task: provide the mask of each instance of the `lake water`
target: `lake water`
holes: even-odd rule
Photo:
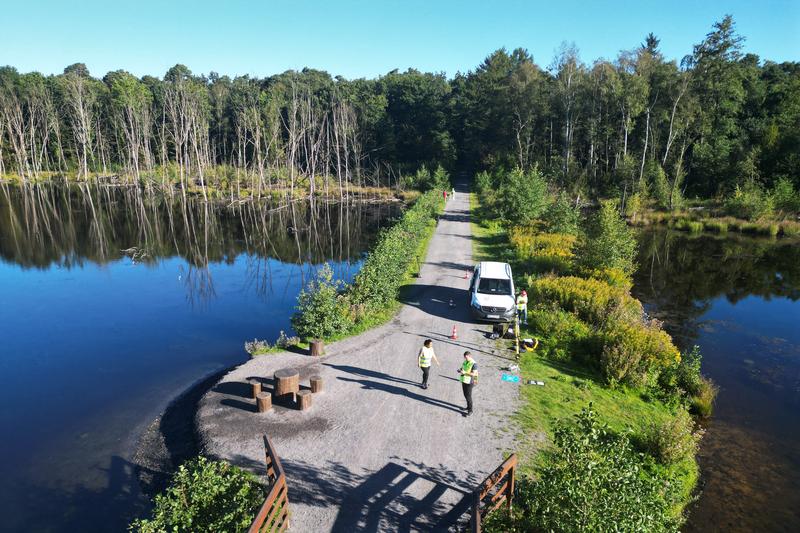
[[[699,456],[702,494],[691,507],[686,531],[800,531],[800,242],[785,240],[750,239],[737,236],[694,236],[665,229],[640,233],[639,271],[636,275],[634,293],[654,316],[664,321],[667,329],[682,349],[698,343],[703,355],[703,370],[720,388],[713,418],[709,421]]]
[[[331,263],[338,279],[351,280],[381,226],[399,213],[398,205],[355,203],[297,203],[283,207],[248,204],[228,206],[146,195],[136,189],[41,187],[25,190],[0,187],[0,369],[4,378],[0,393],[0,473],[0,513],[3,531],[123,531],[134,510],[142,508],[130,456],[141,430],[162,411],[172,397],[204,376],[247,359],[242,343],[255,337],[274,341],[281,330],[290,331],[289,319],[299,290],[323,261]]]

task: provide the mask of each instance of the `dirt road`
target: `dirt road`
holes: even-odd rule
[[[518,385],[500,381],[501,368],[510,364],[509,354],[496,355],[496,343],[485,338],[491,326],[474,324],[468,314],[465,271],[473,266],[467,189],[461,187],[450,201],[437,227],[417,284],[404,291],[404,305],[395,319],[381,327],[327,347],[328,356],[316,359],[291,353],[258,357],[227,374],[200,402],[197,422],[204,452],[259,472],[263,470],[262,434],[269,434],[286,469],[291,509],[291,530],[299,532],[344,531],[448,531],[466,523],[470,500],[465,496],[503,460],[503,453],[513,449],[513,425],[511,417],[518,400]],[[275,369],[297,368],[303,383],[308,384],[308,377],[317,374],[324,378],[324,392],[314,396],[312,409],[304,412],[278,407],[262,415],[256,413],[247,379],[260,378],[268,388]],[[473,352],[481,377],[474,391],[475,415],[463,417],[464,400],[457,374],[465,348]],[[422,390],[416,356],[425,338],[431,338],[442,367],[432,366],[430,388]],[[448,339],[454,323],[459,331],[458,341]]]

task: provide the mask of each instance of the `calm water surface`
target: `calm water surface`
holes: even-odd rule
[[[733,235],[725,237],[695,236],[664,230],[642,232],[640,236],[640,269],[636,276],[634,291],[652,314],[661,319],[682,349],[698,343],[703,353],[703,370],[720,388],[715,410],[702,443],[699,458],[702,473],[701,496],[691,508],[686,531],[800,531],[800,242],[784,240],[746,239]]]
[[[131,455],[140,432],[176,394],[204,376],[247,359],[243,342],[256,337],[273,341],[281,330],[290,331],[289,319],[300,288],[323,262],[330,262],[339,279],[350,280],[380,227],[399,212],[394,205],[302,203],[289,206],[213,205],[148,196],[131,189],[35,188],[30,190],[0,189],[0,370],[4,378],[0,393],[0,473],[0,513],[3,531],[122,531],[133,513],[141,508],[142,498],[137,489]]]

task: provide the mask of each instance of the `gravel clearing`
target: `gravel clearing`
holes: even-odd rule
[[[291,514],[290,529],[297,532],[347,531],[455,531],[467,525],[470,493],[514,447],[515,426],[511,418],[519,403],[518,385],[501,381],[501,368],[513,363],[513,354],[499,354],[499,344],[486,338],[492,326],[473,323],[468,313],[466,270],[472,268],[468,191],[461,186],[440,219],[416,284],[404,293],[404,304],[395,319],[383,326],[326,347],[327,356],[319,358],[288,353],[257,357],[230,372],[199,401],[196,422],[202,452],[260,473],[263,469],[263,433],[271,437],[287,473]],[[264,414],[257,413],[247,380],[260,379],[269,391],[275,369],[294,368],[300,371],[301,386],[307,386],[310,375],[319,374],[324,380],[324,391],[314,395],[312,408],[304,412],[279,406]],[[474,390],[475,414],[463,417],[464,400],[457,374],[464,349],[472,351],[481,376]],[[425,338],[431,338],[442,367],[433,366],[428,390],[420,387],[421,376],[416,357]],[[458,328],[458,340],[449,339],[453,324]]]

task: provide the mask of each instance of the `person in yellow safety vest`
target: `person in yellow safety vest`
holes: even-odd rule
[[[473,411],[472,390],[478,378],[477,366],[470,352],[467,351],[463,353],[464,359],[461,368],[459,368],[458,372],[462,386],[462,390],[467,404],[465,416],[470,416]]]
[[[520,322],[521,323],[527,325],[527,309],[528,299],[526,291],[522,290],[520,294],[517,297],[516,302],[517,316]]]
[[[431,339],[425,340],[421,349],[418,355],[418,364],[422,371],[422,381],[421,386],[424,390],[428,388],[428,380],[431,361],[436,362],[437,366],[441,366],[434,352]]]

